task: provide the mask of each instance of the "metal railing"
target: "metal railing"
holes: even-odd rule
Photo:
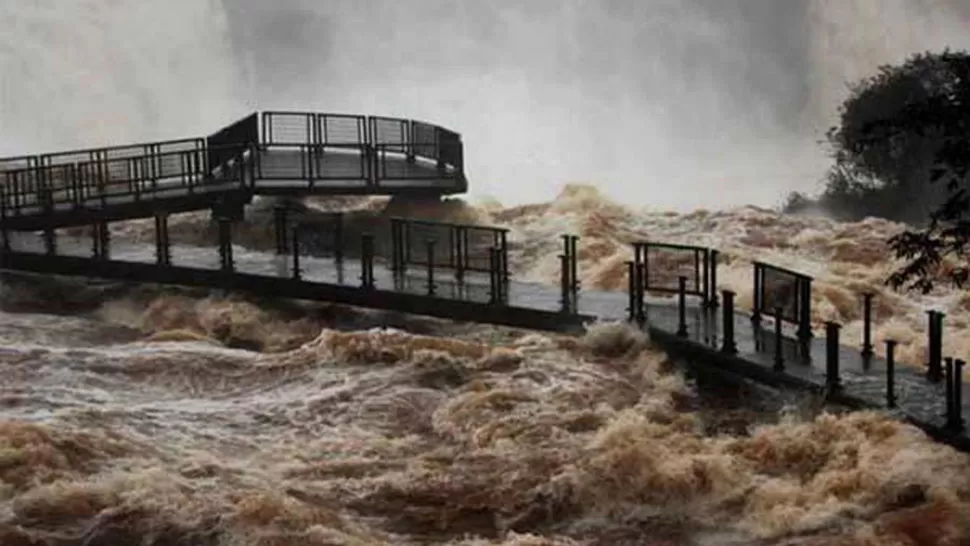
[[[504,228],[393,218],[390,223],[390,255],[385,257],[390,260],[392,271],[403,272],[409,266],[425,267],[431,263],[435,266],[454,269],[459,279],[467,272],[489,273],[494,270],[492,252],[496,251],[500,261],[498,265],[504,279],[508,279],[508,247],[507,238],[508,230]]]
[[[0,159],[0,205],[6,218],[108,203],[113,198],[141,199],[168,190],[195,191],[200,185],[214,185],[217,189],[236,190],[241,188],[224,186],[227,181],[252,184],[258,181],[308,181],[311,187],[318,181],[350,182],[373,191],[387,181],[432,180],[454,181],[454,189],[464,190],[462,139],[457,133],[427,123],[398,118],[307,112],[256,112],[206,137],[87,149]]]
[[[812,278],[797,272],[759,262],[754,262],[754,300],[752,320],[757,323],[763,316],[776,317],[799,327],[797,334],[800,339],[811,338],[811,288]]]

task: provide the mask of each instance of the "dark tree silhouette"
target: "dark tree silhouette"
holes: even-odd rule
[[[907,262],[886,280],[895,289],[905,288],[929,292],[940,279],[963,287],[970,277],[967,261],[970,256],[970,203],[966,184],[970,170],[970,54],[946,50],[942,53],[924,53],[913,56],[902,65],[882,67],[877,75],[858,85],[840,110],[840,125],[829,132],[829,142],[834,145],[837,169],[880,182],[884,198],[921,216],[922,225],[893,237],[888,242],[896,257]],[[865,192],[867,183],[850,176],[843,189],[846,194]]]

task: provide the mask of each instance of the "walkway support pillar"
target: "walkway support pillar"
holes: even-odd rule
[[[734,304],[735,292],[725,289],[722,293],[723,306],[722,313],[722,325],[723,343],[721,349],[723,353],[734,355],[738,352],[735,338],[734,325],[735,325]]]
[[[678,327],[676,335],[684,338],[688,337],[688,331],[686,319],[686,290],[687,276],[679,276],[678,281]]]
[[[371,234],[363,234],[361,240],[361,286],[366,289],[372,289],[375,287],[373,270],[374,248],[374,236]]]
[[[295,280],[302,280],[302,272],[300,262],[300,252],[299,229],[295,227],[291,229],[290,243],[291,241],[290,250],[292,253],[292,278]],[[283,235],[285,241],[286,232],[284,230]]]
[[[107,223],[103,221],[97,221],[92,226],[92,248],[94,258],[99,261],[108,260],[110,255],[110,234]]]
[[[45,251],[47,255],[52,256],[57,255],[57,242],[56,233],[53,228],[45,228],[43,237],[44,241]]]
[[[895,377],[895,349],[898,343],[896,340],[885,339],[886,351],[886,380],[887,382],[886,395],[887,408],[896,408]]]
[[[950,427],[955,431],[962,431],[965,427],[965,423],[963,413],[963,369],[965,365],[965,361],[960,359],[954,360],[953,379],[953,403],[954,407],[953,416],[953,421]]]
[[[944,357],[944,373],[945,409],[945,416],[947,427],[953,429],[954,417],[954,394],[955,390],[953,381],[955,377],[954,370],[954,357]]]
[[[928,351],[929,361],[927,365],[927,377],[930,381],[935,382],[941,381],[943,377],[942,362],[942,348],[943,320],[945,316],[942,312],[932,311],[927,312],[929,321],[928,346]]]
[[[833,322],[826,322],[826,385],[831,390],[838,390],[841,386],[839,363],[840,352],[839,341],[840,325]]]
[[[171,265],[171,256],[168,226],[168,216],[163,213],[155,214],[155,234],[156,260],[159,265]]]
[[[636,318],[636,265],[634,261],[626,261],[628,286],[628,321],[631,322]]]
[[[719,252],[717,250],[711,249],[708,254],[709,258],[709,262],[708,267],[709,275],[708,279],[709,285],[706,291],[708,298],[706,302],[707,307],[711,309],[716,309],[719,305],[717,290],[717,272]]]
[[[774,310],[774,346],[775,350],[773,370],[780,372],[785,370],[784,362],[783,343],[782,318],[784,311],[782,307],[776,307]]]
[[[436,243],[435,239],[428,239],[426,242],[427,266],[427,294],[430,296],[434,296],[436,291],[435,276],[434,277],[435,265],[435,247]]]
[[[874,297],[874,293],[865,293],[863,296],[863,343],[861,355],[867,362],[873,355],[873,346],[871,336],[872,310],[872,302]]]
[[[234,264],[232,244],[232,220],[225,216],[220,216],[217,220],[218,224],[219,251],[222,271],[226,272],[230,272],[234,269]]]
[[[287,241],[287,222],[288,210],[286,204],[276,204],[273,209],[274,219],[274,227],[276,255],[286,255],[289,251]]]
[[[560,255],[561,267],[561,305],[563,313],[573,314],[578,312],[578,292],[579,288],[578,275],[577,244],[579,237],[570,235],[563,235],[564,254]],[[504,263],[500,264],[504,276],[506,270],[507,264]]]
[[[334,231],[333,236],[333,245],[334,259],[339,269],[342,266],[344,258],[344,250],[343,246],[344,238],[344,212],[337,212],[334,217],[334,223],[333,227]]]

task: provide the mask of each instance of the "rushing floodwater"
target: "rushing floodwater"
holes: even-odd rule
[[[270,545],[461,544],[573,545],[584,544],[863,544],[870,545],[953,544],[966,539],[970,469],[968,457],[928,441],[919,431],[874,413],[824,413],[815,401],[744,389],[697,388],[640,335],[620,325],[598,325],[581,339],[346,309],[118,285],[10,278],[4,288],[0,330],[3,418],[0,422],[1,544],[155,544]],[[903,361],[920,361],[924,309],[934,304],[947,313],[946,350],[960,354],[969,301],[961,293],[944,292],[921,299],[888,294],[879,283],[891,266],[881,240],[900,227],[876,220],[850,225],[819,219],[785,219],[757,209],[679,214],[630,210],[604,200],[588,187],[569,187],[554,202],[510,209],[453,202],[424,214],[511,226],[513,274],[518,278],[555,283],[559,233],[579,233],[584,287],[622,289],[627,241],[636,238],[709,244],[725,252],[720,282],[739,292],[739,306],[750,305],[750,259],[759,258],[815,275],[814,319],[846,322],[847,340],[858,331],[858,292],[877,288],[877,336],[893,335],[904,342]],[[188,244],[211,236],[206,214],[173,217],[173,239]],[[136,244],[150,236],[151,221],[116,226],[115,240]],[[259,250],[270,240],[255,219],[240,229],[240,243]]]

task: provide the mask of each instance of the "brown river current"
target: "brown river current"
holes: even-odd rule
[[[876,413],[844,414],[813,401],[751,388],[698,386],[641,335],[623,325],[597,324],[579,338],[341,308],[184,291],[9,277],[3,287],[0,321],[0,545],[134,545],[289,546],[409,544],[498,545],[970,545],[970,458],[928,440],[920,431]],[[815,276],[814,320],[841,320],[848,341],[859,334],[859,293],[877,291],[876,336],[900,339],[902,361],[922,360],[926,308],[947,312],[946,353],[966,355],[970,297],[948,289],[923,297],[890,293],[880,283],[893,265],[882,241],[901,226],[874,220],[849,225],[818,218],[786,218],[754,208],[685,214],[629,209],[606,201],[588,186],[569,186],[554,202],[514,208],[454,202],[425,214],[511,227],[511,267],[516,278],[556,282],[558,235],[569,231],[581,236],[580,266],[585,287],[622,289],[628,241],[637,238],[710,245],[724,251],[721,286],[739,291],[739,308],[751,305],[750,260],[757,258]],[[117,227],[116,239],[145,240],[151,225],[135,222]],[[189,215],[173,228],[205,233],[206,217]]]

